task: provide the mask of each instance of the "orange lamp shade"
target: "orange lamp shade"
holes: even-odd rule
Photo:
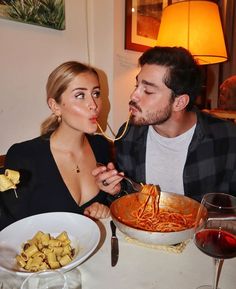
[[[199,64],[209,64],[222,62],[227,60],[227,54],[219,11],[217,4],[209,1],[185,1],[181,2],[178,2],[168,6],[163,10],[162,18],[157,40],[157,46],[180,46],[188,49],[197,60]]]

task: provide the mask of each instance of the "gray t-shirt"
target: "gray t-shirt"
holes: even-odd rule
[[[180,194],[184,194],[183,179],[183,171],[186,159],[188,148],[192,138],[196,125],[193,126],[193,127],[184,133],[176,137],[172,138],[163,137],[156,132],[152,126],[149,126],[148,134],[147,139],[146,162],[146,184],[159,184],[161,191],[172,192]]]

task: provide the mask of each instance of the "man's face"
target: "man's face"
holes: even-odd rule
[[[172,91],[165,85],[163,81],[164,77],[168,72],[168,68],[159,65],[151,64],[145,64],[137,76],[136,88],[131,95],[129,105],[131,113],[131,123],[138,125],[159,125],[164,123],[171,117],[172,111],[172,107],[173,101],[171,97]]]

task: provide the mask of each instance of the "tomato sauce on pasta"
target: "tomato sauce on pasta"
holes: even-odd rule
[[[142,198],[141,205],[130,213],[136,220],[136,227],[145,230],[149,231],[164,232],[173,232],[180,231],[194,227],[194,222],[195,220],[192,214],[184,214],[177,212],[173,212],[165,208],[160,208],[159,204],[161,192],[157,186],[153,185],[144,185],[141,192]]]

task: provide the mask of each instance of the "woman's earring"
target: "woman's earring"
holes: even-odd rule
[[[58,124],[59,122],[60,124],[62,119],[60,115],[57,117]]]

